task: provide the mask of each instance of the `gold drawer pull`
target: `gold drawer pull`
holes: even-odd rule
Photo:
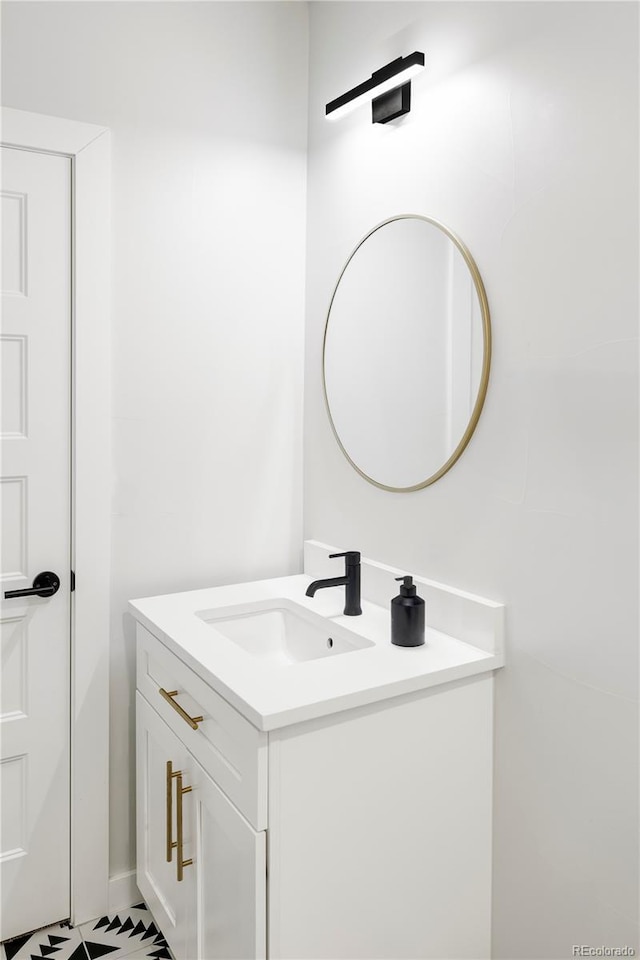
[[[159,692],[162,696],[190,726],[194,730],[198,730],[198,723],[203,722],[204,716],[192,717],[173,699],[178,694],[178,690],[167,691],[163,688],[159,688]]]
[[[175,774],[177,781],[177,832],[178,836],[177,843],[177,882],[183,881],[183,867],[194,864],[191,858],[183,860],[183,795],[192,791],[192,786],[182,787],[182,771]]]
[[[172,862],[172,850],[177,847],[177,841],[173,841],[172,836],[173,804],[173,779],[177,777],[178,773],[172,771],[172,762],[167,760],[166,767],[166,862]]]

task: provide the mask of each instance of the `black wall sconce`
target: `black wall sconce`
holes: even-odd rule
[[[372,100],[372,123],[385,123],[409,112],[411,104],[411,84],[410,79],[424,68],[425,58],[422,52],[416,51],[406,57],[400,57],[392,61],[373,73],[370,78],[327,104],[325,112],[328,119],[338,119],[362,103]]]

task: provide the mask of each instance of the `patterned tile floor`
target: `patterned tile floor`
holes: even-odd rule
[[[98,960],[103,957],[107,960],[149,958],[153,960],[174,960],[167,944],[143,902],[110,916],[105,916],[75,928],[70,927],[67,923],[61,923],[5,942],[1,945],[0,960]]]

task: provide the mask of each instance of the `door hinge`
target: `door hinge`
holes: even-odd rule
[[[72,569],[70,572],[70,592],[74,592],[75,590],[75,573]]]

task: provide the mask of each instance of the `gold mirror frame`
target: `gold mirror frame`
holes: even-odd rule
[[[323,339],[322,362],[322,377],[325,405],[332,431],[340,449],[347,460],[360,476],[378,488],[391,492],[413,492],[431,485],[447,473],[460,457],[467,446],[476,428],[484,403],[488,386],[491,361],[491,352],[492,340],[489,307],[483,282],[476,264],[469,250],[456,234],[436,219],[418,214],[401,214],[386,219],[370,230],[359,242],[349,256],[337,279],[328,308]],[[480,304],[482,318],[483,340],[483,357],[480,381],[477,397],[468,425],[459,443],[447,461],[431,476],[421,483],[406,487],[395,487],[384,484],[374,479],[361,470],[348,454],[340,439],[332,416],[327,392],[326,373],[326,353],[327,337],[332,306],[341,280],[353,257],[369,237],[388,223],[406,219],[411,220],[421,220],[431,224],[443,232],[458,248],[471,274]]]

